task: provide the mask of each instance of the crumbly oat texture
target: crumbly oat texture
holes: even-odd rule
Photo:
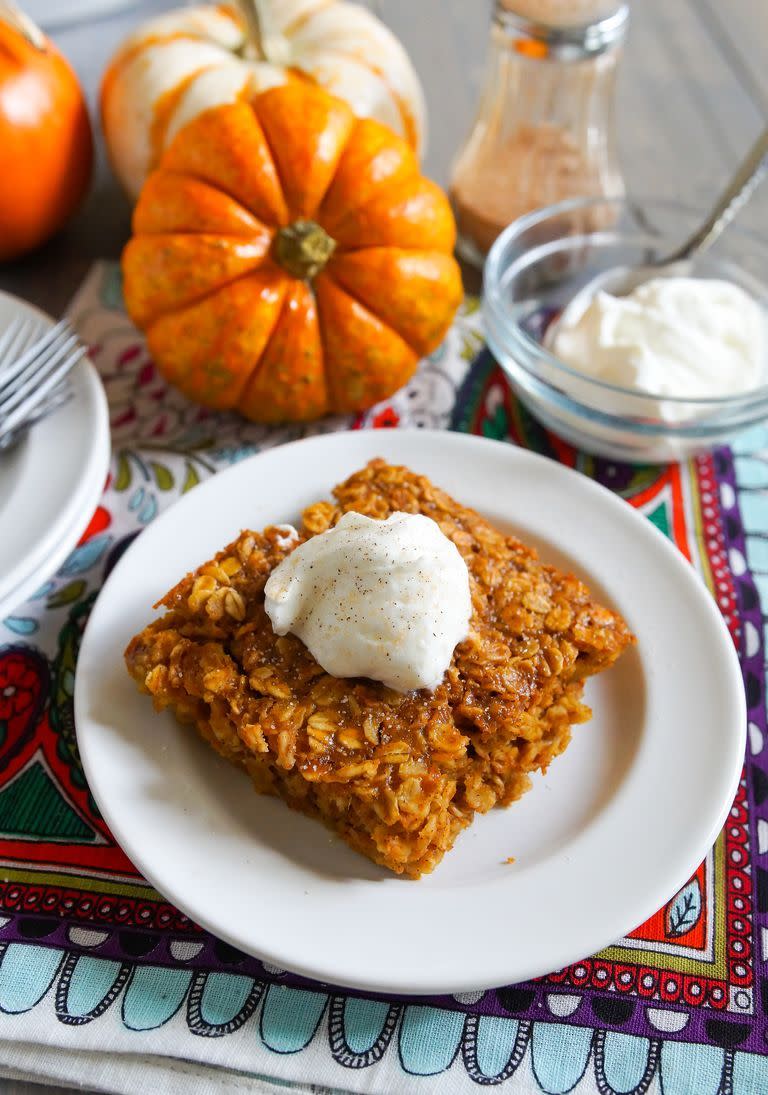
[[[594,602],[582,582],[538,561],[537,554],[408,469],[374,460],[334,490],[334,502],[318,502],[304,511],[300,541],[289,542],[280,528],[242,532],[236,541],[173,588],[160,602],[167,612],[132,639],[125,653],[128,669],[142,691],[152,695],[156,709],[170,708],[183,723],[192,724],[217,752],[247,771],[258,791],[279,796],[291,806],[325,822],[351,846],[390,870],[415,878],[433,869],[476,813],[513,802],[530,787],[530,772],[544,769],[569,744],[572,725],[591,717],[581,698],[585,678],[610,666],[633,639],[621,617]],[[324,672],[297,637],[276,637],[264,609],[264,586],[271,571],[297,543],[326,530],[350,509],[378,519],[397,511],[426,514],[457,545],[469,568],[473,610],[469,637],[458,645],[442,683],[436,689],[400,694],[370,680],[335,678]]]

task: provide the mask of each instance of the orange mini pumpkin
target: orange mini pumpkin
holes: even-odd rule
[[[420,357],[434,349],[445,335],[462,296],[460,272],[452,254],[456,229],[449,204],[441,189],[421,176],[413,148],[382,124],[354,116],[349,106],[316,87],[297,81],[245,101],[213,107],[182,128],[143,187],[133,218],[133,235],[122,255],[126,307],[135,323],[146,332],[150,350],[162,374],[190,398],[211,408],[233,409],[258,422],[314,419],[324,414],[363,410],[400,388],[412,376]]]
[[[63,56],[43,34],[14,4],[0,0],[0,262],[12,259],[40,245],[61,228],[83,199],[90,181],[92,161],[92,137],[85,100],[75,74]]]

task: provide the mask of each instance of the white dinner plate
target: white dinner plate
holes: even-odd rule
[[[84,358],[69,375],[74,397],[62,408],[35,426],[15,448],[0,457],[0,619],[28,596],[64,561],[88,524],[104,486],[109,467],[110,447],[108,409],[103,387],[91,362]],[[15,318],[33,318],[44,329],[54,321],[31,305],[0,291],[0,332]]]
[[[95,606],[80,653],[75,692],[77,735],[89,782],[109,826],[129,856],[155,886],[188,915],[238,948],[306,976],[367,990],[401,993],[433,993],[486,988],[544,974],[597,951],[627,933],[663,905],[703,859],[728,815],[744,758],[746,711],[739,665],[726,627],[698,575],[651,523],[601,486],[549,460],[509,445],[446,432],[404,431],[347,432],[284,445],[253,457],[203,483],[145,530],[116,567]],[[410,466],[498,524],[538,546],[544,558],[579,574],[600,597],[623,613],[639,642],[614,667],[589,683],[586,695],[595,712],[590,723],[575,728],[573,743],[520,802],[477,818],[433,873],[416,882],[396,878],[351,850],[319,824],[253,792],[248,779],[138,693],[123,664],[123,647],[152,617],[151,605],[185,573],[232,540],[242,528],[297,520],[302,509],[377,454]]]

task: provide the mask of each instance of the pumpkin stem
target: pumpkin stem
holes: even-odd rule
[[[235,0],[235,5],[239,11],[245,25],[246,39],[241,51],[244,56],[252,56],[259,60],[267,60],[264,44],[262,22],[258,7],[258,0]]]
[[[323,270],[336,248],[336,243],[320,225],[310,220],[299,219],[289,225],[279,229],[274,240],[274,256],[279,265],[294,277],[304,280],[313,279]]]
[[[42,52],[47,49],[47,39],[39,27],[10,0],[0,0],[0,22],[4,22],[14,29],[34,48]]]

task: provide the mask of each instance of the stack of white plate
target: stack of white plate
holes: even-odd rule
[[[109,422],[105,395],[94,366],[84,358],[69,375],[74,397],[53,415],[37,424],[21,442],[8,452],[0,454],[0,619],[9,615],[57,570],[80,538],[89,523],[105,485],[110,455]],[[14,319],[30,317],[48,326],[54,321],[32,306],[5,293],[0,293],[0,332]]]

